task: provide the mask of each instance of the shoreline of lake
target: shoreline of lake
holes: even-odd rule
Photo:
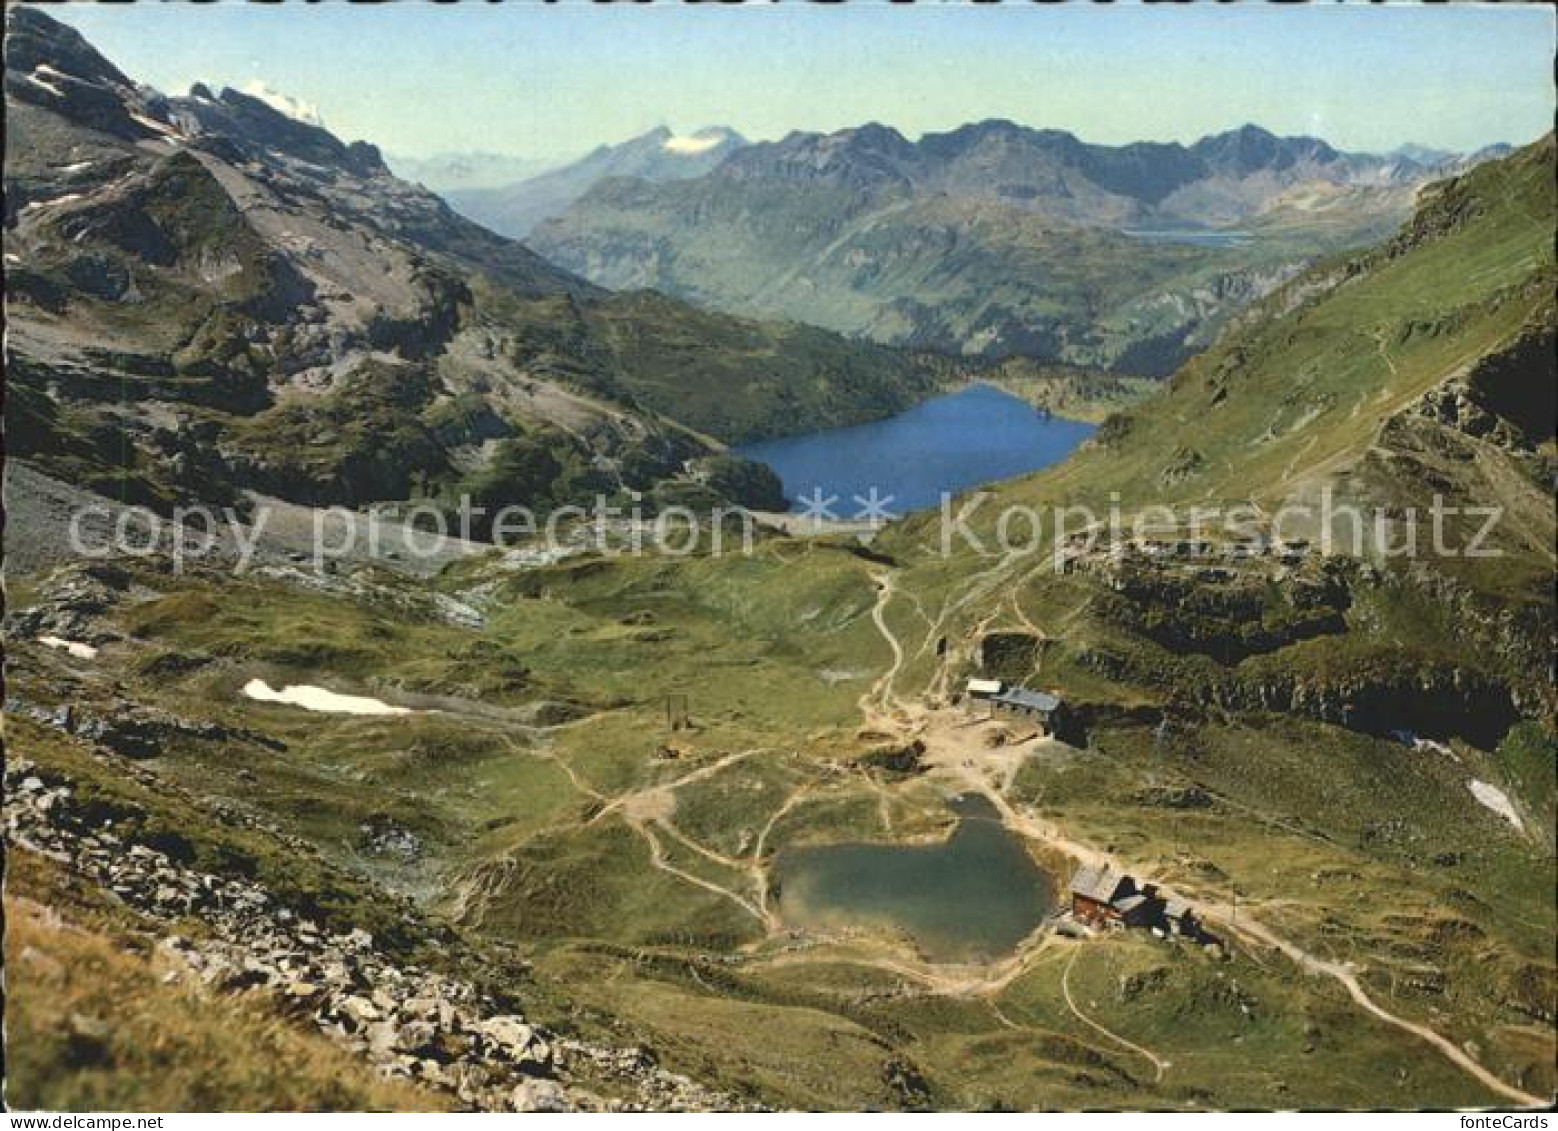
[[[1097,425],[1053,416],[991,383],[975,381],[881,421],[737,445],[731,453],[766,464],[780,476],[793,513],[809,514],[837,520],[884,519],[938,506],[943,493],[954,495],[982,485],[1034,473],[1064,460],[1094,432]]]
[[[782,919],[796,926],[821,930],[858,930],[906,933],[930,962],[953,964],[994,961],[1011,955],[1056,910],[1061,881],[1035,860],[1021,835],[1006,827],[985,799],[964,794],[949,801],[959,821],[942,840],[909,842],[844,842],[786,847],[777,854],[772,873],[778,885],[777,905]]]

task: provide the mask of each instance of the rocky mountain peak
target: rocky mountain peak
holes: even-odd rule
[[[130,140],[142,139],[163,132],[165,121],[161,97],[139,88],[74,30],[32,6],[12,5],[6,8],[5,37],[5,89],[8,97],[60,114],[81,125]]]
[[[1203,158],[1211,169],[1218,173],[1240,177],[1263,171],[1281,172],[1303,161],[1319,164],[1331,164],[1342,156],[1324,141],[1310,137],[1280,137],[1257,125],[1247,124],[1239,128],[1203,138],[1190,147],[1191,152]]]
[[[289,115],[256,95],[224,87],[214,97],[207,85],[197,82],[186,97],[169,100],[175,121],[193,137],[224,137],[251,158],[262,158],[268,154],[277,154],[332,168],[338,167],[363,178],[389,173],[378,148],[365,142],[345,143],[325,128]]]
[[[896,128],[876,122],[869,122],[860,126],[840,131],[837,136],[853,146],[865,149],[885,150],[890,151],[911,148],[906,138]]]
[[[893,184],[906,185],[912,181],[914,168],[921,158],[918,148],[894,128],[874,122],[830,133],[793,132],[778,142],[756,144],[737,152],[721,169],[737,179],[758,180],[768,178],[793,182],[809,182],[841,186],[859,190],[870,190]]]
[[[920,140],[918,148],[931,158],[945,161],[956,160],[975,153],[1008,151],[1026,148],[1039,149],[1047,148],[1062,149],[1080,144],[1074,136],[1062,131],[1032,129],[1006,119],[987,119],[969,123],[947,132],[927,134]]]
[[[134,84],[75,30],[55,20],[36,7],[12,4],[5,9],[6,69],[24,73],[36,73],[40,68],[76,82],[133,89]]]
[[[741,147],[746,144],[745,138],[735,130],[725,126],[707,126],[688,134],[679,136],[669,133],[661,140],[661,148],[665,153],[681,157],[692,157],[707,156]]]

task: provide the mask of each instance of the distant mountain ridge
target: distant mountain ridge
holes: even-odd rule
[[[1304,181],[1381,186],[1418,183],[1453,167],[1459,158],[1452,154],[1433,161],[1402,154],[1387,156],[1345,153],[1314,137],[1281,137],[1253,124],[1205,137],[1189,146],[1176,142],[1138,142],[1120,146],[1090,144],[1063,130],[1033,128],[994,118],[910,141],[894,128],[874,123],[829,134],[796,132],[777,142],[752,144],[719,172],[730,180],[768,180],[878,188],[890,186],[996,201],[1078,223],[1104,225],[1172,222],[1216,226],[1253,216],[1274,192]],[[1209,210],[1206,200],[1223,197],[1207,187],[1253,181],[1248,191],[1233,197],[1246,206]]]
[[[617,177],[598,180],[563,216],[539,224],[527,241],[548,258],[604,286],[654,288],[730,312],[794,319],[887,343],[982,357],[1030,356],[1042,360],[1161,376],[1212,339],[1222,321],[1323,253],[1380,239],[1406,216],[1421,185],[1465,167],[1458,157],[1427,165],[1409,157],[1347,154],[1314,137],[1282,138],[1252,124],[1185,144],[1092,145],[1068,133],[991,119],[913,140],[877,122],[826,134],[801,132],[737,149],[703,176],[669,183]]]
[[[662,126],[618,145],[602,145],[575,162],[515,183],[492,187],[450,189],[445,195],[458,210],[499,233],[517,239],[525,238],[543,220],[562,214],[582,195],[600,181],[614,177],[629,177],[657,183],[693,178],[710,171],[731,154],[747,144],[738,132],[723,126],[706,127],[687,135],[675,135],[668,127]]]

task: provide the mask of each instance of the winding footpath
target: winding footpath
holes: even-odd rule
[[[1433,1029],[1388,1012],[1369,997],[1348,965],[1318,958],[1277,935],[1256,921],[1245,920],[1234,930],[1275,948],[1298,965],[1305,973],[1329,976],[1340,982],[1358,1006],[1381,1021],[1410,1033],[1431,1045],[1452,1062],[1484,1086],[1520,1106],[1545,1107],[1551,1102],[1550,1098],[1540,1097],[1510,1085],[1479,1063],[1453,1042]]]
[[[1166,1069],[1171,1067],[1171,1063],[1150,1050],[1108,1029],[1085,1014],[1077,1005],[1072,995],[1069,983],[1070,974],[1077,958],[1083,952],[1080,946],[1074,950],[1063,971],[1061,981],[1061,989],[1068,1008],[1082,1022],[1116,1044],[1148,1060],[1153,1066],[1155,1073],[1155,1082],[1161,1082]]]

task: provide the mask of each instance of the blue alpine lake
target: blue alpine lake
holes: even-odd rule
[[[1248,232],[1213,229],[1200,229],[1140,230],[1124,229],[1123,234],[1149,243],[1174,243],[1217,248],[1245,246],[1253,242],[1253,238]]]
[[[778,474],[794,510],[806,510],[804,499],[836,497],[829,510],[837,518],[856,518],[873,491],[892,515],[939,506],[942,492],[956,493],[982,484],[1030,473],[1062,460],[1095,430],[1092,424],[1050,417],[1022,400],[990,385],[976,384],[954,393],[933,398],[906,412],[878,422],[758,442],[732,449],[738,455],[767,464]]]
[[[984,797],[965,795],[951,801],[959,820],[947,840],[925,844],[844,843],[785,847],[776,858],[774,876],[778,907],[783,920],[797,926],[828,931],[844,928],[907,934],[928,959],[938,962],[986,961],[1008,954],[1043,921],[1056,905],[1053,879],[1033,861],[1020,838],[1002,825],[994,806]]]

